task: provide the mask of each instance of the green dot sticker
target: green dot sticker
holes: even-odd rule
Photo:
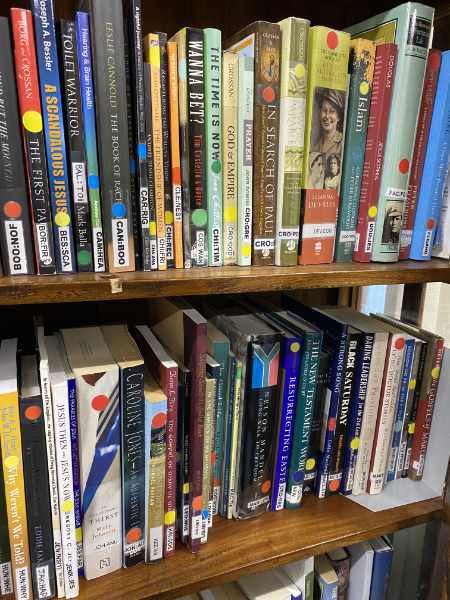
[[[78,253],[78,264],[82,266],[86,266],[90,264],[91,260],[91,257],[89,251],[85,250],[80,250]]]
[[[193,225],[197,227],[204,227],[207,223],[207,211],[204,209],[197,209],[192,212],[192,213],[191,217]]]
[[[221,169],[221,164],[219,160],[214,160],[211,166],[213,173],[218,174],[220,173]]]

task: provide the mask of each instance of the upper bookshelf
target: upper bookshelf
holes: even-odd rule
[[[316,266],[276,267],[229,267],[159,271],[151,273],[134,272],[115,275],[83,274],[47,276],[21,276],[0,278],[0,305],[34,304],[131,299],[188,295],[226,294],[264,291],[269,292],[285,290],[324,288],[353,287],[380,284],[422,283],[435,281],[450,283],[450,263],[440,258],[425,262],[407,261],[391,264],[336,263]]]

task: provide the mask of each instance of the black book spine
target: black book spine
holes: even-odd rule
[[[93,253],[87,178],[87,168],[84,141],[84,126],[82,113],[80,80],[75,23],[71,21],[60,20],[60,43],[63,77],[64,104],[69,162],[72,188],[76,252],[78,271],[83,272],[90,272],[94,271],[93,262]]]
[[[157,245],[156,218],[156,202],[154,176],[153,139],[152,113],[151,94],[151,68],[149,63],[144,62],[144,91],[145,113],[146,140],[147,158],[146,162],[148,187],[148,212],[150,252],[150,260],[151,270],[158,270]]]
[[[35,269],[27,192],[22,149],[16,86],[8,18],[0,17],[0,39],[4,42],[0,56],[0,242],[2,259],[4,270],[7,275],[23,275],[35,273]]]
[[[179,372],[179,393],[177,429],[177,525],[179,538],[186,546],[189,542],[189,434],[190,412],[190,371],[184,367],[180,367]]]
[[[190,186],[190,226],[191,248],[191,266],[208,266],[207,223],[208,219],[206,189],[206,166],[205,107],[204,62],[204,38],[203,31],[199,29],[187,28],[187,47],[186,51],[187,57],[188,121],[190,154],[189,158]]]

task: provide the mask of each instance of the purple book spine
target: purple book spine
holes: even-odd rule
[[[68,381],[69,411],[70,423],[71,448],[74,501],[75,527],[76,529],[78,570],[80,576],[83,576],[83,553],[82,530],[81,498],[80,479],[80,468],[78,442],[78,425],[76,399],[76,385],[75,378],[71,378]]]

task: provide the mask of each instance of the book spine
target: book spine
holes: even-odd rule
[[[224,170],[223,181],[223,229],[224,251],[224,265],[237,265],[237,216],[238,212],[237,177],[237,156],[238,102],[238,56],[232,52],[223,52],[222,87],[223,111],[222,133],[223,141]]]
[[[70,430],[70,438],[72,461],[72,468],[73,488],[75,519],[75,532],[77,548],[77,553],[78,571],[79,575],[83,575],[83,569],[84,561],[83,556],[82,521],[81,503],[82,505],[80,482],[80,464],[78,442],[78,428],[77,405],[75,381],[73,378],[68,380],[68,396],[69,408]]]
[[[147,160],[148,194],[148,199],[150,247],[150,262],[152,271],[158,269],[158,246],[157,237],[156,214],[155,182],[154,177],[154,161],[153,138],[152,112],[151,89],[151,68],[149,63],[144,62],[144,90],[145,108],[146,130]]]
[[[331,263],[333,259],[336,230],[336,222],[338,213],[339,197],[335,190],[310,189],[312,190],[305,190],[302,200],[300,222],[300,235],[298,264],[302,265]]]
[[[218,344],[213,352],[213,356],[220,365],[219,373],[217,379],[216,407],[215,418],[214,445],[213,453],[215,459],[213,469],[213,515],[217,515],[219,511],[219,507],[222,490],[222,475],[224,463],[225,447],[225,423],[228,400],[228,396],[229,358],[229,344]]]
[[[59,504],[63,558],[65,597],[70,598],[77,597],[79,589],[75,513],[71,443],[70,418],[69,408],[68,387],[67,382],[57,386],[52,385],[52,396],[54,420],[54,427],[58,484]]]
[[[397,48],[395,44],[381,44],[376,48],[375,62],[372,86],[372,93],[370,107],[359,201],[358,218],[356,233],[355,248],[352,259],[358,262],[370,262],[372,252],[380,186],[383,167],[385,145],[391,105],[392,93],[397,54]]]
[[[434,242],[432,256],[438,258],[443,258],[448,259],[450,256],[450,238],[449,234],[450,230],[449,190],[450,188],[450,171],[448,171],[446,180],[443,191],[440,215]]]
[[[76,12],[76,34],[80,72],[81,100],[84,128],[84,143],[86,155],[87,179],[93,247],[94,272],[104,272],[106,267],[105,256],[105,250],[100,192],[100,183],[97,148],[97,138],[94,91],[92,73],[92,65],[89,18],[86,12]]]
[[[238,148],[237,155],[238,169],[237,173],[238,185],[238,223],[237,246],[237,263],[241,266],[250,266],[252,262],[252,208],[253,170],[253,134],[254,88],[254,57],[240,55],[238,61]]]
[[[11,562],[10,542],[9,541],[8,523],[7,519],[2,518],[0,522],[0,596],[3,595],[13,594],[13,582]],[[0,451],[0,513],[3,515],[7,514],[7,508],[6,503],[4,482],[3,473],[2,454]]]
[[[206,382],[205,410],[204,429],[203,460],[202,487],[202,526],[201,543],[207,542],[210,516],[210,502],[211,480],[211,457],[213,446],[213,436],[214,424],[213,424],[215,408],[216,379],[207,377]]]
[[[431,121],[429,136],[416,208],[416,213],[409,257],[416,260],[431,260],[433,243],[440,214],[444,185],[447,174],[450,150],[450,51],[442,53],[442,59]]]
[[[80,77],[77,53],[75,24],[71,21],[61,20],[60,25],[60,40],[62,69],[64,80],[65,115],[72,188],[74,219],[74,228],[77,263],[79,272],[88,272],[93,271],[92,238],[91,234],[87,180],[86,159],[84,145],[84,130],[82,118],[80,81]]]
[[[388,456],[386,473],[385,478],[386,483],[395,479],[399,455],[399,449],[405,415],[406,405],[415,351],[415,343],[414,339],[406,340],[404,359],[402,369],[400,386],[395,414],[394,423],[392,430],[390,448]]]
[[[171,176],[173,206],[174,238],[175,268],[183,268],[183,203],[181,181],[180,140],[179,94],[178,81],[178,51],[176,42],[169,41],[167,45],[168,63],[169,91],[170,140]]]
[[[0,34],[4,42],[4,50],[0,55],[0,126],[2,142],[0,146],[0,244],[5,275],[26,275],[35,273],[33,249],[27,193],[24,171],[23,150],[21,146],[21,136],[19,124],[19,114],[17,106],[17,96],[9,24],[7,18],[0,18]]]
[[[24,480],[25,484],[32,578],[35,600],[46,600],[55,596],[55,571],[54,564],[48,474],[46,458],[44,422],[42,396],[22,397],[20,401],[20,411],[22,446],[24,466]]]
[[[392,334],[390,340],[387,353],[383,378],[383,385],[376,423],[367,487],[367,491],[370,495],[382,492],[384,482],[392,430],[399,387],[405,348],[405,337],[401,334]]]
[[[433,109],[441,62],[441,51],[434,49],[430,49],[427,62],[420,108],[418,118],[410,175],[408,185],[407,197],[403,217],[402,230],[400,240],[399,260],[404,260],[409,258],[410,250],[415,218],[418,197],[424,164],[426,150],[428,142]]]
[[[242,361],[236,359],[232,414],[229,465],[229,478],[226,511],[226,515],[227,519],[233,519],[233,510],[237,493],[237,487],[238,483],[237,478],[237,454],[239,427],[239,423],[241,411],[242,377]]]
[[[355,377],[355,384],[352,391],[352,397],[350,407],[350,413],[344,451],[343,473],[340,487],[340,491],[344,494],[350,494],[352,491],[356,467],[359,446],[362,427],[362,423],[368,389],[371,359],[375,338],[375,334],[365,334],[362,346],[358,356]]]
[[[424,378],[428,379],[429,383],[426,394],[421,393],[421,396],[418,402],[411,453],[410,464],[408,470],[408,477],[415,480],[419,480],[422,478],[430,432],[434,408],[435,401],[437,394],[443,355],[444,349],[444,342],[443,338],[438,338],[434,341],[433,354],[431,364],[431,373],[424,374]]]
[[[169,76],[168,69],[167,36],[165,33],[158,33],[160,56],[160,83],[161,105],[162,140],[163,162],[164,190],[164,216],[166,247],[167,268],[175,268],[174,229],[174,221],[172,191],[171,165],[170,144],[169,111]]]
[[[190,532],[189,521],[189,436],[190,410],[190,372],[182,369],[180,379],[179,392],[178,434],[178,445],[180,456],[177,473],[177,480],[178,484],[177,488],[179,496],[178,509],[178,528],[181,541],[186,545],[189,543],[189,536]]]
[[[207,28],[204,32],[205,97],[206,172],[206,189],[208,217],[208,266],[223,266],[223,201],[222,196],[223,190],[222,173],[222,47],[221,32],[217,29]]]
[[[144,441],[145,425],[144,382],[144,368],[142,364],[121,369],[120,376],[121,422],[121,450],[123,527],[122,532],[122,563],[124,567],[130,567],[143,561],[144,555],[145,505],[145,470]]]
[[[31,11],[13,8],[11,14],[14,44],[15,61],[18,96],[29,188],[33,226],[33,232],[37,270],[38,274],[54,274],[56,270],[56,261],[54,247],[52,222],[46,158],[42,116],[32,19]]]
[[[224,437],[223,464],[221,472],[221,492],[219,504],[219,514],[223,517],[227,517],[227,511],[229,490],[230,474],[231,447],[232,433],[234,398],[236,370],[236,358],[234,354],[230,352],[228,359],[229,363],[228,372],[226,383],[225,411],[224,418]]]
[[[5,489],[6,511],[8,524],[11,562],[15,596],[17,600],[31,600],[33,596],[32,591],[29,548],[27,525],[27,513],[25,497],[24,478],[18,397],[17,391],[0,394],[0,436],[3,470],[3,477]]]
[[[96,115],[100,170],[103,225],[106,243],[108,268],[110,272],[134,271],[135,259],[130,196],[130,179],[125,67],[124,52],[123,14],[121,0],[89,0],[95,93],[97,102]]]
[[[364,155],[372,90],[375,56],[375,44],[368,40],[359,39],[352,43],[352,49],[350,61],[350,70],[351,74],[347,113],[345,144],[340,191],[340,203],[336,237],[335,262],[351,261],[354,250],[359,201],[364,159]],[[325,176],[325,185],[327,185],[327,176]]]
[[[163,383],[163,387],[167,397],[167,429],[166,440],[167,444],[166,459],[165,485],[164,506],[164,558],[172,556],[175,552],[176,499],[177,483],[176,463],[177,461],[177,424],[178,402],[178,367],[172,367],[165,370]]]
[[[55,240],[57,267],[58,272],[65,273],[72,273],[76,271],[75,252],[73,238],[73,225],[70,201],[69,174],[67,166],[66,145],[63,117],[63,110],[54,19],[53,4],[52,0],[32,0],[32,7],[36,37],[36,47],[39,69],[39,75],[47,154],[47,161]]]
[[[292,266],[297,264],[303,160],[303,151],[305,127],[306,90],[307,72],[307,60],[309,21],[292,18],[280,23],[282,35],[282,51],[280,89],[280,119],[277,211],[275,264],[279,266]]]

